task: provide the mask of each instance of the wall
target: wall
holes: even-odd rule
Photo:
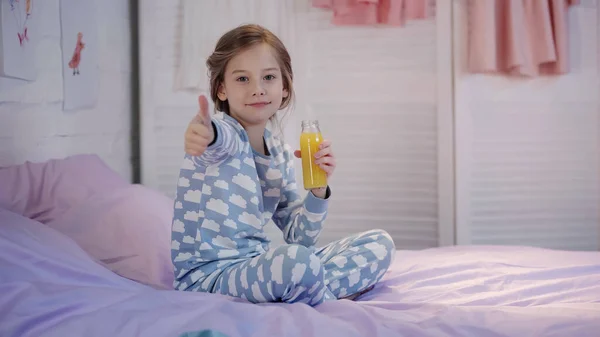
[[[451,61],[446,52],[451,50],[451,11],[450,2],[438,2],[435,16],[421,20],[409,20],[403,27],[338,26],[331,24],[332,13],[307,6],[311,2],[299,1],[303,5],[295,8],[296,33],[295,50],[296,82],[299,103],[295,113],[298,120],[318,118],[325,136],[332,140],[337,162],[336,172],[329,182],[333,190],[327,220],[322,233],[322,243],[373,228],[382,228],[389,232],[398,247],[405,249],[419,249],[452,244],[454,239],[453,204],[452,92]],[[291,139],[292,147],[298,143],[296,139]]]
[[[197,99],[199,92],[195,90],[174,90],[175,71],[180,67],[178,47],[181,42],[181,23],[183,12],[182,1],[176,5],[158,0],[144,0],[140,5],[140,33],[141,113],[141,181],[145,185],[158,190],[173,198],[183,154],[183,136],[188,123],[198,110]],[[286,120],[289,127],[283,132],[288,136],[294,137],[298,133],[294,129],[297,120],[293,117]],[[282,243],[281,236],[275,234],[276,230],[270,226],[270,237],[276,243]],[[286,45],[291,45],[290,41],[282,37]],[[220,17],[214,17],[219,20],[227,20]]]
[[[457,244],[508,244],[541,246],[549,248],[583,250],[600,250],[600,9],[596,0],[584,0],[569,11],[570,72],[566,75],[523,79],[509,78],[505,76],[475,75],[466,72],[467,49],[466,0],[456,0],[454,6],[456,156],[457,168]]]
[[[466,0],[439,1],[435,21],[413,22],[402,28],[334,27],[329,23],[330,13],[308,8],[307,0],[284,0],[295,5],[288,21],[292,31],[286,43],[291,50],[296,74],[297,105],[285,131],[292,146],[297,145],[299,119],[316,116],[322,123],[324,133],[333,140],[339,166],[332,182],[335,189],[325,230],[326,240],[365,229],[383,227],[392,232],[399,248],[409,249],[451,244],[518,244],[570,249],[597,250],[600,245],[600,131],[598,45],[598,6],[594,0],[585,0],[572,12],[573,70],[570,74],[551,79],[512,80],[499,76],[469,75],[464,70],[466,39]],[[180,8],[158,0],[146,0],[143,5],[141,21],[148,25],[142,32],[146,46],[142,53],[142,99],[144,183],[172,196],[183,149],[183,133],[187,123],[196,112],[196,92],[173,91],[174,70],[178,67],[177,54]]]
[[[450,50],[450,5],[446,3],[440,6],[442,15],[426,20],[411,21],[404,27],[340,27],[330,24],[332,12],[312,8],[307,0],[285,0],[276,2],[287,15],[279,18],[286,26],[280,36],[291,53],[295,76],[296,105],[286,121],[285,137],[290,146],[297,148],[301,119],[318,118],[325,137],[333,141],[338,164],[336,171],[330,182],[333,191],[327,223],[321,237],[320,244],[358,232],[382,227],[390,233],[400,248],[424,248],[454,243],[452,190],[453,176],[452,151],[451,62],[444,51]],[[189,121],[197,111],[197,91],[174,91],[175,73],[179,66],[178,47],[180,40],[182,8],[159,0],[148,0],[141,3],[142,143],[142,182],[173,197],[183,153],[183,134]],[[275,243],[281,243],[281,232],[269,225],[267,232]],[[303,194],[300,165],[297,159],[296,168],[299,192]],[[228,20],[227,16],[213,15],[214,20]]]
[[[59,9],[59,0],[35,1],[36,17],[40,18],[42,38],[37,49],[36,67],[39,75],[37,81],[24,84],[0,78],[0,165],[18,164],[27,161],[40,161],[80,153],[95,153],[102,157],[110,166],[129,180],[135,176],[132,169],[132,147],[132,109],[137,105],[135,96],[132,92],[132,33],[132,7],[124,0],[96,0],[98,29],[100,81],[98,103],[95,108],[77,111],[62,112],[62,78]]]

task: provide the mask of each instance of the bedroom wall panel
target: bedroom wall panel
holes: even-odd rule
[[[131,22],[129,1],[117,0],[96,0],[98,31],[100,79],[98,104],[95,108],[66,112],[62,112],[62,87],[61,44],[59,10],[59,0],[46,0],[34,2],[36,19],[40,21],[42,37],[37,49],[38,55],[37,60],[38,79],[30,83],[17,82],[6,78],[0,78],[0,166],[22,163],[27,160],[32,161],[42,161],[53,158],[60,158],[77,153],[96,153],[114,169],[127,179],[132,179],[131,123],[132,117],[132,67],[131,62],[132,42],[130,26]]]
[[[289,19],[290,29],[284,39],[292,54],[296,76],[297,106],[286,120],[285,137],[292,146],[298,146],[299,122],[307,117],[319,119],[325,136],[333,140],[339,166],[331,182],[335,195],[331,202],[330,215],[321,244],[351,233],[372,228],[385,228],[393,235],[399,248],[413,249],[452,244],[492,244],[525,245],[584,250],[598,250],[600,238],[600,165],[599,118],[598,7],[595,1],[584,1],[571,12],[572,72],[555,78],[511,79],[501,76],[468,75],[464,71],[466,40],[466,0],[438,1],[435,20],[411,21],[403,28],[363,27],[335,27],[330,24],[331,13],[308,7],[309,1],[287,0],[285,4],[293,4]],[[172,196],[182,153],[183,132],[188,121],[196,112],[196,92],[173,91],[174,71],[177,67],[178,21],[182,9],[154,0],[142,3],[142,21],[148,23],[142,30],[142,51],[143,129],[143,182]],[[277,244],[280,235],[276,229],[270,228],[270,236]]]
[[[323,233],[321,243],[340,238],[348,234],[374,228],[385,228],[393,237],[397,246],[404,249],[418,249],[453,243],[453,190],[451,83],[450,38],[450,4],[438,3],[437,18],[409,21],[405,27],[359,27],[335,26],[330,23],[331,12],[310,8],[307,1],[299,1],[295,14],[297,28],[296,41],[300,93],[296,119],[318,118],[326,138],[332,139],[339,165],[331,181],[335,197],[331,199],[329,218]]]
[[[322,244],[355,232],[376,228],[388,229],[400,248],[424,248],[454,243],[453,215],[452,112],[451,108],[450,3],[441,5],[445,10],[441,18],[412,22],[402,28],[335,27],[330,24],[330,13],[308,7],[309,0],[286,0],[284,5],[289,7],[289,33],[282,37],[291,52],[296,76],[295,84],[297,96],[295,109],[285,120],[284,136],[293,147],[297,147],[301,119],[318,118],[325,137],[332,139],[339,164],[331,183],[334,195],[331,203],[329,219],[321,239]],[[183,133],[188,122],[196,112],[197,92],[173,91],[174,71],[178,67],[177,48],[181,8],[159,1],[144,1],[141,5],[142,29],[142,118],[144,134],[142,140],[143,182],[173,197],[178,170],[183,152]],[[272,226],[268,232],[277,244],[281,235]],[[297,160],[297,179],[301,174]]]
[[[503,76],[473,75],[465,73],[467,39],[466,0],[454,1],[455,91],[457,199],[457,244],[493,244],[526,245],[575,250],[598,250],[600,246],[600,51],[600,10],[596,1],[583,1],[569,12],[572,71],[562,76],[518,79]]]

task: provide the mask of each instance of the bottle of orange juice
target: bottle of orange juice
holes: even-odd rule
[[[300,145],[302,165],[303,180],[304,188],[307,190],[316,188],[327,187],[327,177],[326,172],[313,162],[317,159],[313,156],[319,151],[319,145],[323,140],[318,121],[314,120],[306,120],[302,122],[302,132],[300,138]]]

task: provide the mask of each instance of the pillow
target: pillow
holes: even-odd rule
[[[3,300],[11,298],[14,303],[18,303],[18,307],[32,309],[27,303],[32,304],[36,307],[40,306],[39,296],[31,296],[31,292],[53,290],[57,285],[82,286],[118,287],[122,289],[144,289],[141,284],[122,278],[96,263],[73,240],[41,223],[4,209],[0,208],[0,268],[2,272],[0,278],[0,293],[5,294],[2,299],[2,303],[10,303]],[[48,303],[47,309],[51,310],[53,305]],[[0,331],[6,331],[7,326],[3,325],[4,330],[0,328]],[[21,315],[25,321],[28,315]],[[30,291],[20,291],[22,287]]]
[[[93,258],[105,267],[122,276],[158,289],[173,289],[173,267],[170,254],[171,228],[173,213],[173,201],[166,196],[142,185],[131,185],[115,188],[110,191],[95,194],[47,224],[75,241]]]
[[[24,164],[0,168],[0,207],[13,212],[43,223],[47,223],[61,216],[64,212],[96,193],[105,192],[120,186],[125,186],[129,184],[125,179],[106,165],[97,155],[86,154],[72,156],[62,159],[53,159],[42,163],[25,162]]]

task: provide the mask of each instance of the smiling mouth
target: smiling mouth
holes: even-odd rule
[[[258,103],[247,104],[248,106],[255,107],[263,107],[271,103],[272,102],[256,102]]]

